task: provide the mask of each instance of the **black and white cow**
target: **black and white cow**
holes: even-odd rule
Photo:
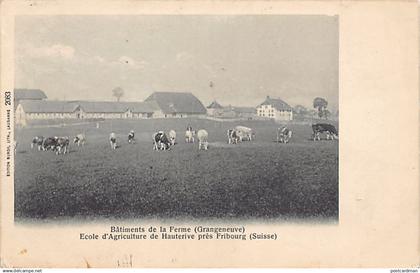
[[[197,136],[199,144],[199,150],[203,149],[206,150],[208,149],[208,133],[205,129],[201,129],[197,132]]]
[[[82,145],[83,147],[86,141],[86,136],[83,134],[77,134],[74,139],[74,144],[76,144],[78,146]]]
[[[239,140],[240,142],[245,141],[251,141],[255,138],[255,134],[253,130],[251,128],[243,126],[236,126],[235,128],[236,134],[239,138]]]
[[[110,145],[111,145],[111,149],[116,149],[117,147],[117,138],[115,133],[113,132],[112,132],[109,137]]]
[[[32,140],[31,145],[31,149],[32,149],[36,146],[40,152],[41,148],[42,150],[44,138],[43,136],[35,136]]]
[[[195,137],[196,133],[195,130],[191,129],[193,128],[189,126],[186,131],[185,134],[185,142],[188,143],[194,143],[195,141]]]
[[[292,136],[292,131],[286,126],[281,127],[283,128],[278,128],[277,131],[277,142],[284,143],[288,143],[290,140]]]
[[[238,132],[234,129],[228,129],[227,132],[228,140],[228,144],[237,144],[240,139],[239,135],[238,137]]]
[[[131,144],[135,143],[135,135],[134,130],[131,130],[129,134],[128,135],[128,143]]]
[[[321,132],[322,133],[325,133],[327,138],[332,140],[334,139],[338,139],[338,132],[334,125],[322,123],[317,123],[319,124],[314,124],[312,125],[313,135],[313,141],[322,139],[320,137]]]
[[[175,145],[176,143],[176,131],[174,130],[170,130],[168,134],[169,136],[169,142],[170,140],[171,145]]]
[[[42,150],[45,151],[51,150],[54,151],[57,149],[57,143],[58,137],[46,137],[48,138],[44,138],[42,144]]]
[[[57,138],[56,139],[56,154],[64,154],[68,153],[69,142],[69,137],[59,137]]]
[[[160,131],[158,132],[153,134],[152,139],[153,137],[153,149],[156,150],[169,150],[171,144],[169,139],[166,134],[162,131]]]

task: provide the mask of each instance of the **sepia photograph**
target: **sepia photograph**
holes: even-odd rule
[[[419,6],[417,1],[147,1],[115,0],[67,1],[23,1],[5,0],[0,3],[0,155],[0,268],[8,269],[79,268],[387,268],[392,272],[407,272],[411,268],[417,270],[419,262],[419,96]]]
[[[15,17],[15,87],[14,94],[15,128],[15,222],[52,220],[149,219],[268,220],[337,222],[339,213],[338,149],[339,145],[338,64],[338,16],[314,15],[203,15],[70,16],[60,15],[48,16],[23,15]]]

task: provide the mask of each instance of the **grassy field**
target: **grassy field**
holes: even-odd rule
[[[106,121],[100,123],[100,128],[96,129],[96,123],[49,128],[16,129],[16,138],[19,143],[15,163],[15,216],[17,221],[26,219],[85,218],[195,218],[217,219],[304,218],[338,219],[338,141],[310,141],[311,130],[310,125],[289,125],[294,134],[290,144],[275,143],[277,124],[266,121],[222,122],[194,119],[164,119],[158,120],[124,121]],[[70,146],[70,154],[58,156],[51,152],[41,152],[29,149],[32,137],[37,135],[52,136],[72,136],[83,131],[87,137],[87,143],[84,147]],[[153,151],[151,136],[154,131],[174,129],[178,132],[178,143],[169,151]],[[257,139],[252,142],[244,142],[237,145],[227,145],[226,140],[226,129],[237,125],[245,125],[255,129]],[[209,151],[198,151],[198,143],[192,144],[184,143],[183,136],[188,123],[196,130],[203,128],[209,132]],[[108,141],[110,131],[117,133],[119,140],[119,149],[111,150]],[[132,128],[136,133],[136,144],[128,144],[125,137]]]

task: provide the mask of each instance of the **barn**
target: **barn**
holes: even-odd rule
[[[158,106],[152,102],[122,102],[100,101],[79,101],[77,102],[80,106],[81,112],[81,118],[103,118],[107,119],[126,118],[150,118],[154,116],[154,112],[158,110]]]
[[[155,112],[155,117],[172,118],[199,117],[205,117],[206,113],[207,113],[206,109],[199,99],[191,93],[187,92],[154,92],[147,98],[146,98],[145,102],[152,102],[156,103],[160,110]]]
[[[159,111],[158,106],[153,102],[120,102],[98,101],[59,101],[37,100],[21,100],[16,109],[15,114],[15,125],[26,126],[29,120],[46,119],[91,119],[100,118],[109,119],[132,118],[153,118],[155,111]]]
[[[282,100],[278,98],[271,98],[267,96],[265,101],[261,103],[261,104],[257,106],[257,115],[261,117],[266,117],[281,121],[288,121],[293,120],[293,114],[292,107],[288,104]]]
[[[15,121],[16,125],[26,126],[28,120],[49,119],[68,119],[77,118],[80,108],[78,104],[64,101],[55,101],[33,100],[20,100],[20,101],[16,108],[15,115]]]
[[[47,97],[43,90],[37,89],[14,89],[14,102],[15,108],[16,108],[20,101],[23,100],[34,100],[38,101],[39,100],[43,100],[47,99]]]

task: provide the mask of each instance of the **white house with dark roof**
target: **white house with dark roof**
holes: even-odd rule
[[[257,107],[257,114],[259,117],[263,117],[270,118],[275,120],[284,121],[289,121],[293,120],[293,114],[292,107],[282,100],[278,98],[271,98],[267,96],[266,100],[259,105]]]
[[[204,117],[207,113],[206,109],[199,99],[191,93],[181,92],[155,92],[146,98],[145,102],[155,102],[159,108],[159,111],[155,111],[154,117],[159,117],[168,118],[172,117],[176,118],[195,117]]]

